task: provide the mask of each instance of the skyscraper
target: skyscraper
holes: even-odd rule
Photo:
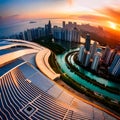
[[[56,39],[61,40],[62,38],[62,28],[60,27],[54,26],[53,29],[53,37]]]
[[[113,58],[115,53],[114,50],[110,50],[110,51],[106,59],[105,63],[108,65],[111,63],[109,62],[113,63],[109,60],[111,60],[113,59],[112,56]]]
[[[27,29],[27,33],[28,41],[32,41],[32,34],[31,29]]]
[[[84,52],[85,50],[84,45],[81,45],[80,48],[78,55],[78,58],[79,62],[83,63]]]
[[[45,36],[45,32],[44,28],[39,27],[38,30],[38,38]]]
[[[80,32],[75,26],[72,30],[72,41],[74,42],[78,42],[79,44],[80,40]]]
[[[109,46],[106,46],[106,47],[103,53],[102,57],[103,63],[107,64],[107,60],[110,53],[110,49],[111,50]]]
[[[88,52],[90,49],[90,35],[88,33],[86,36],[85,48]]]
[[[109,71],[112,75],[116,76],[120,76],[120,53],[119,53],[117,54],[116,54],[114,59],[109,69]]]
[[[49,19],[48,26],[48,33],[50,36],[52,32],[51,27],[51,21]]]
[[[19,39],[23,39],[22,40],[24,39],[24,35],[23,32],[20,32],[19,35]]]
[[[91,58],[93,58],[95,53],[96,53],[97,49],[97,42],[96,41],[92,44],[94,45],[91,45],[90,51],[91,55]]]
[[[84,65],[85,67],[89,65],[90,61],[90,56],[91,56],[89,51],[86,51],[86,56]]]
[[[117,52],[117,50],[115,49],[110,52],[112,52],[109,62],[110,66],[111,65]]]
[[[45,24],[45,35],[48,36],[48,26],[49,25]]]
[[[48,36],[52,34],[51,25],[50,19],[48,23],[48,24],[45,25],[45,35]]]
[[[65,21],[62,22],[62,27],[65,28]]]
[[[97,70],[101,56],[101,53],[97,52],[94,56],[93,61],[91,67],[91,69],[97,71]]]
[[[24,31],[23,38],[24,40],[28,40],[27,31]]]

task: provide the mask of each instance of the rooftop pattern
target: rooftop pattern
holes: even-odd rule
[[[20,65],[21,64],[25,63],[26,62],[21,59],[17,59],[11,62],[12,63],[7,64],[2,67],[0,67],[0,76],[4,75],[5,74],[11,70],[11,69],[15,68],[15,67]]]
[[[45,120],[97,120],[95,119],[102,120],[102,119],[109,120],[116,120],[119,118],[118,117],[112,114],[109,114],[109,112],[99,109],[77,98],[66,90],[64,89],[53,81],[54,80],[48,79],[54,74],[55,76],[55,72],[50,67],[48,63],[48,59],[50,52],[49,50],[43,47],[33,43],[23,41],[23,43],[29,45],[29,44],[37,47],[40,47],[36,49],[35,48],[27,49],[30,52],[27,52],[24,50],[15,51],[17,53],[11,52],[15,54],[7,54],[0,56],[0,62],[2,67],[0,69],[4,69],[4,73],[2,75],[1,73],[0,82],[0,119],[4,120],[7,119],[9,120],[18,119],[22,120],[23,119]],[[43,54],[40,56],[36,56],[39,58],[35,60],[39,63],[42,63],[39,65],[43,66],[43,69],[41,69],[42,67],[39,69],[43,71],[42,72],[35,68],[32,64],[27,61],[26,61],[19,59],[15,59],[29,54],[33,54],[33,53],[37,55]],[[2,57],[3,56],[8,59],[7,60],[2,62],[1,56]],[[42,73],[46,72],[44,70],[48,70],[46,76]],[[17,40],[12,40],[13,44],[15,41],[17,44]],[[7,66],[8,66],[12,69],[7,70]],[[11,55],[13,56],[11,57],[7,57]],[[19,41],[22,43],[22,40]]]

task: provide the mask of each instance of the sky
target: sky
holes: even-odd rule
[[[7,22],[11,20],[26,20],[30,19],[49,18],[70,18],[77,19],[94,22],[99,23],[100,25],[109,27],[115,30],[116,30],[120,31],[120,0],[0,0],[0,22]]]

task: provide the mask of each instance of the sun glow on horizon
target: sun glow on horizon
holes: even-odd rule
[[[115,30],[117,29],[117,24],[113,22],[109,21],[108,22],[108,23],[110,27],[111,28]]]
[[[101,0],[101,2],[99,2],[96,0],[90,0],[92,1],[86,0],[83,1],[79,0],[45,0],[47,1],[41,0],[29,0],[13,1],[3,0],[3,1],[0,8],[0,24],[11,21],[15,21],[36,19],[43,18],[60,18],[71,19],[80,20],[86,23],[88,23],[102,26],[113,30],[120,31],[120,20],[119,22],[120,16],[120,7],[119,9],[120,2],[118,2],[119,0]],[[22,10],[21,8],[22,5]]]

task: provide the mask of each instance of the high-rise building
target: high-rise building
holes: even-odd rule
[[[86,56],[84,65],[85,67],[89,65],[90,61],[90,59],[91,55],[89,51],[86,51]]]
[[[52,30],[51,27],[52,29],[51,25],[51,21],[49,20],[48,24],[45,25],[45,35],[48,36],[52,34]]]
[[[20,33],[13,34],[7,37],[5,37],[5,39],[9,38],[10,39],[18,39],[25,40],[24,37],[24,32],[18,32]],[[3,38],[4,40],[4,37]]]
[[[65,40],[65,29],[62,29],[61,34],[61,40]]]
[[[69,21],[68,24],[71,28],[72,26],[73,25],[71,21]]]
[[[82,60],[82,62],[81,62],[84,67],[85,65],[87,54],[88,50],[87,52],[85,48],[83,52],[84,52],[84,54]]]
[[[45,35],[48,36],[48,26],[49,25],[45,24]]]
[[[110,52],[109,52],[107,57],[105,61],[105,64],[109,65],[110,63],[110,59],[112,64],[112,60],[113,58],[115,53],[114,50],[110,50]]]
[[[51,21],[49,19],[48,26],[48,34],[51,35],[52,33],[52,29],[51,31],[52,26],[51,25]]]
[[[104,51],[102,57],[103,63],[107,64],[107,61],[109,60],[107,60],[110,53],[110,49],[111,50],[109,46],[107,46]]]
[[[31,29],[27,29],[27,35],[28,41],[32,41],[32,34]]]
[[[53,37],[56,39],[63,40],[71,42],[78,42],[79,44],[80,40],[80,33],[78,29],[74,27],[74,28],[69,29],[65,28],[65,29],[60,27],[54,26],[53,29]]]
[[[62,28],[60,27],[54,26],[53,29],[53,36],[56,40],[57,39],[61,40],[62,38]]]
[[[68,30],[67,39],[67,41],[71,42],[72,40],[72,30]]]
[[[74,29],[72,31],[72,40],[73,42],[77,42],[80,43],[80,32],[75,26]]]
[[[114,59],[110,67],[109,66],[109,71],[112,75],[116,76],[120,76],[120,53],[116,54]]]
[[[64,23],[66,22],[64,21],[63,20],[62,25],[63,28],[55,26],[53,28],[53,36],[56,40],[57,39],[63,40],[71,42],[76,42],[80,43],[80,31],[75,21],[73,24],[72,22],[68,22],[68,24]]]
[[[45,36],[45,32],[44,28],[40,27],[38,29],[38,38]]]
[[[36,34],[37,31],[34,30],[36,29],[29,29],[31,30],[32,40],[36,39],[37,35],[36,37],[37,32]]]
[[[101,53],[97,52],[94,56],[93,61],[91,67],[91,69],[97,71],[97,70],[101,56]]]
[[[114,49],[110,52],[112,52],[109,62],[109,65],[111,65],[117,52],[117,51],[118,50]]]
[[[65,21],[62,22],[62,27],[65,28]]]
[[[27,31],[24,31],[23,35],[23,39],[26,40],[28,40]]]
[[[34,39],[38,39],[38,28],[35,28],[34,31]]]
[[[80,48],[78,55],[78,58],[79,62],[83,63],[84,55],[85,49],[84,45],[81,45]]]
[[[19,35],[19,39],[23,40],[24,38],[23,32],[20,32]]]
[[[97,52],[97,45],[98,45],[96,41],[92,44],[94,45],[91,45],[90,50],[91,58],[93,58],[95,53]]]
[[[73,24],[76,28],[77,24],[75,21]]]
[[[88,52],[90,49],[90,35],[88,33],[86,36],[85,48]]]

